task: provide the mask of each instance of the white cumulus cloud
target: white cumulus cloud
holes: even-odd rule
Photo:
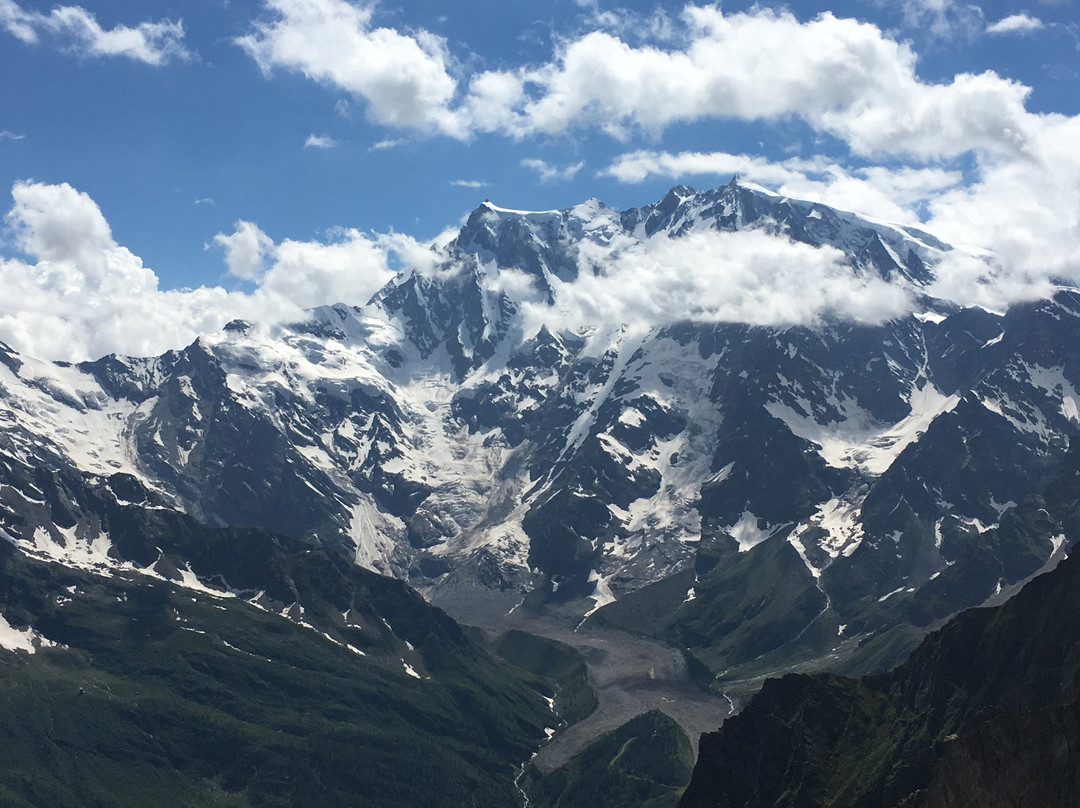
[[[265,272],[267,261],[274,249],[274,241],[253,223],[242,220],[235,222],[233,234],[218,233],[214,238],[213,243],[224,249],[226,264],[230,274],[245,280],[256,280],[261,278]]]
[[[759,7],[728,15],[716,6],[686,6],[675,21],[667,20],[665,36],[630,42],[614,30],[599,29],[558,41],[550,62],[466,74],[440,37],[423,30],[404,32],[375,25],[373,4],[343,0],[265,0],[270,17],[255,24],[253,32],[237,40],[266,72],[287,69],[364,99],[370,119],[389,126],[462,138],[485,131],[521,138],[595,128],[621,139],[636,131],[657,135],[674,124],[716,119],[780,121],[792,116],[846,142],[858,155],[901,154],[928,161],[978,151],[994,155],[1024,156],[1036,121],[1023,107],[1030,88],[991,72],[958,75],[946,83],[926,83],[916,74],[916,53],[872,24],[825,13],[803,22],[790,12]]]
[[[457,86],[448,69],[449,56],[443,39],[425,30],[406,35],[390,28],[372,25],[373,5],[339,0],[267,0],[265,6],[270,18],[255,23],[252,32],[236,40],[267,74],[276,69],[291,70],[365,99],[369,118],[380,124],[460,136],[456,117],[448,108]]]
[[[1080,140],[1080,117],[1048,116],[1032,142],[1033,159],[996,161],[982,166],[978,180],[968,185],[947,190],[930,200],[926,229],[951,242],[973,244],[990,249],[997,254],[1002,265],[1016,277],[1061,277],[1075,282],[1080,281],[1080,157],[1075,146]]]
[[[362,304],[393,274],[388,265],[388,252],[403,252],[419,257],[423,248],[404,235],[369,236],[353,229],[338,230],[328,242],[274,241],[252,223],[239,221],[231,234],[217,234],[213,245],[222,248],[230,273],[253,284],[250,292],[230,291],[218,286],[184,290],[161,290],[156,274],[128,249],[116,243],[102,211],[88,195],[66,184],[19,182],[12,188],[13,206],[5,217],[10,242],[23,257],[0,257],[0,338],[20,351],[44,358],[74,361],[96,358],[111,352],[148,356],[187,344],[200,334],[218,330],[229,320],[239,317],[270,323],[303,318],[303,308],[335,302]]]
[[[791,12],[755,6],[746,12],[726,13],[717,6],[686,5],[679,13],[654,15],[664,23],[647,36],[631,36],[624,25],[601,24],[593,6],[595,30],[557,39],[551,58],[544,63],[468,72],[478,58],[453,59],[446,42],[430,32],[377,26],[375,5],[367,0],[264,0],[268,16],[238,41],[265,71],[292,70],[363,100],[369,119],[394,128],[464,138],[480,133],[495,133],[517,139],[571,135],[580,131],[603,131],[618,139],[640,134],[658,138],[670,126],[707,120],[782,121],[798,118],[818,134],[839,138],[859,162],[910,163],[893,184],[900,187],[912,178],[931,179],[929,171],[947,161],[970,157],[978,171],[1012,161],[1031,163],[1044,159],[1037,149],[1053,117],[1027,112],[1029,87],[993,72],[961,73],[943,82],[925,82],[917,72],[917,55],[909,43],[899,41],[875,25],[826,13],[804,21]],[[909,207],[904,200],[890,207],[875,189],[890,185],[881,171],[875,179],[849,171],[851,181],[828,183],[833,198],[842,196],[852,208],[867,203],[892,215]],[[966,5],[950,0],[911,0],[903,6],[910,19],[951,25],[979,16]],[[535,160],[524,163],[546,180],[570,177],[577,166],[555,167]],[[625,159],[616,169],[627,178],[635,168]],[[1031,24],[1007,17],[996,28]]]
[[[467,97],[457,111],[464,126],[516,136],[565,134],[577,129],[597,129],[621,139],[638,130],[656,136],[674,124],[713,119],[780,121],[788,117],[799,117],[817,130],[843,139],[858,155],[899,154],[933,160],[976,150],[997,155],[1024,154],[1033,120],[1023,106],[1030,89],[993,73],[959,74],[946,84],[922,82],[916,71],[916,56],[910,46],[890,38],[874,25],[824,13],[804,23],[789,12],[760,8],[726,15],[717,7],[686,6],[680,17],[682,36],[662,44],[633,45],[609,31],[598,30],[560,42],[552,60],[540,66],[480,74],[472,79]]]
[[[371,238],[355,228],[337,228],[331,234],[332,240],[325,242],[286,239],[272,246],[270,253],[270,265],[260,279],[254,296],[284,299],[297,306],[306,308],[330,303],[343,302],[362,305],[395,274],[388,266],[387,253],[397,248],[394,235]]]

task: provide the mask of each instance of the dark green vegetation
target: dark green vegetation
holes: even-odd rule
[[[250,570],[230,570],[229,582],[248,575],[264,580],[263,609],[235,597],[213,597],[137,573],[102,576],[29,559],[0,541],[0,612],[14,625],[28,625],[63,648],[40,649],[35,655],[0,651],[0,804],[14,806],[293,806],[514,805],[513,771],[536,749],[554,719],[545,702],[554,685],[500,660],[468,640],[457,624],[398,581],[374,575],[329,552],[254,530],[210,530],[168,512],[138,511],[147,542],[183,542],[188,557],[201,558],[202,573],[229,566],[230,549],[249,561]],[[145,522],[162,518],[170,530]]]
[[[594,711],[597,705],[597,697],[588,681],[585,662],[580,653],[564,643],[530,634],[519,630],[511,630],[500,637],[493,648],[498,655],[512,664],[556,684],[554,699],[556,711],[564,723],[571,724],[581,720]]]
[[[811,622],[826,608],[827,598],[816,586],[799,555],[783,537],[754,547],[755,552],[737,553],[728,539],[716,539],[703,543],[696,560],[699,596],[679,609],[666,632],[666,638],[678,646],[686,648],[715,672],[752,661],[771,651],[789,645],[789,650],[806,652],[798,641],[821,641]],[[835,626],[831,629],[832,639],[836,636]]]
[[[673,808],[689,779],[693,764],[693,755],[689,741],[677,723],[661,712],[654,710],[643,714],[601,737],[565,765],[544,776],[532,767],[520,783],[528,794],[530,808]]]
[[[783,532],[741,554],[733,540],[725,535],[704,538],[699,545],[694,568],[628,594],[600,610],[592,621],[661,639],[683,650],[693,676],[703,685],[735,697],[756,690],[766,674],[808,663],[822,665],[818,660],[834,651],[829,666],[854,672],[885,670],[898,662],[916,645],[923,632],[897,618],[897,625],[872,638],[838,636],[840,620]],[[695,598],[687,600],[689,589],[694,588]]]
[[[684,808],[855,806],[1074,806],[1080,793],[1080,633],[1080,559],[1067,559],[1055,571],[1039,577],[1003,606],[963,612],[942,629],[929,635],[904,663],[890,673],[857,679],[831,675],[791,675],[768,681],[744,711],[715,733],[703,736],[699,760],[681,804]]]
[[[193,805],[214,804],[259,806],[324,805],[458,805],[475,797],[479,804],[503,804],[512,797],[512,768],[538,745],[542,726],[552,720],[534,681],[445,631],[438,621],[402,614],[401,635],[415,639],[416,655],[398,647],[426,677],[420,681],[407,674],[390,638],[363,657],[324,638],[319,632],[243,603],[197,596],[153,580],[106,580],[30,563],[21,582],[45,603],[34,624],[43,634],[69,646],[64,650],[44,650],[33,656],[3,654],[0,774],[0,804],[62,806],[182,804],[185,794]],[[59,604],[47,593],[74,586],[70,601]],[[402,761],[408,761],[409,777],[401,777]],[[6,567],[25,564],[8,556]]]

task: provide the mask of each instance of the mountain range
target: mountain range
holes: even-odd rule
[[[453,239],[400,273],[369,302],[319,307],[300,323],[236,322],[158,357],[109,356],[81,364],[42,361],[0,345],[0,535],[4,552],[0,644],[15,651],[28,698],[38,675],[76,686],[79,670],[173,693],[180,659],[199,657],[181,711],[219,710],[221,676],[205,658],[231,649],[346,679],[391,676],[390,689],[440,688],[440,739],[470,761],[457,794],[513,795],[512,771],[559,725],[555,678],[511,664],[448,617],[498,633],[511,615],[542,634],[544,624],[653,638],[681,652],[687,675],[736,709],[771,675],[799,669],[878,673],[901,661],[923,636],[962,609],[1003,600],[1060,558],[1076,539],[1076,525],[1045,493],[1069,462],[1069,443],[1080,427],[1080,293],[1071,285],[999,312],[946,299],[941,280],[955,260],[991,262],[992,257],[944,243],[924,232],[784,197],[736,180],[710,192],[678,186],[654,205],[618,212],[594,200],[563,211],[515,212],[484,202]],[[194,758],[181,777],[190,793],[271,805],[280,783],[262,786],[255,762],[240,772]],[[428,708],[389,698],[404,733],[429,731]],[[30,773],[0,785],[32,805]],[[475,709],[482,732],[448,729]],[[119,628],[117,616],[148,621],[147,633]],[[273,699],[292,697],[294,685],[280,679]],[[250,749],[265,750],[262,720]]]

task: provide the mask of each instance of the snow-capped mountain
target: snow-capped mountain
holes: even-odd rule
[[[133,560],[111,541],[107,520],[81,503],[46,496],[27,469],[63,469],[120,502],[183,512],[206,524],[266,527],[346,555],[365,567],[406,579],[451,610],[553,604],[579,619],[592,614],[664,637],[693,652],[714,672],[777,652],[816,657],[907,623],[918,627],[989,598],[1038,569],[1072,537],[1049,516],[1040,535],[1013,535],[999,525],[1055,471],[1080,423],[1080,293],[1063,287],[1054,298],[995,312],[934,300],[935,269],[954,249],[925,233],[774,195],[736,181],[712,192],[676,187],[656,204],[617,213],[594,200],[564,211],[518,212],[483,203],[427,267],[405,270],[365,305],[316,308],[306,322],[273,326],[237,321],[181,350],[150,358],[110,357],[74,366],[0,352],[0,534],[26,553],[92,569],[151,568],[154,559]],[[846,283],[900,295],[911,305],[884,319],[825,309],[790,322],[773,314],[746,322],[727,321],[722,307],[669,310],[663,318],[622,321],[596,289],[621,280],[607,261],[645,261],[655,248],[715,234],[741,234],[844,271]],[[158,573],[197,586],[231,586],[182,561]],[[709,295],[746,292],[718,270]],[[634,603],[651,614],[641,623]]]

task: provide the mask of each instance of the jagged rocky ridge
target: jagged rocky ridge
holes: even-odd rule
[[[243,569],[226,576],[190,557],[125,552],[102,516],[76,496],[63,501],[64,517],[41,507],[44,492],[17,469],[44,467],[77,476],[116,504],[183,512],[203,525],[265,527],[405,580],[463,617],[518,605],[605,620],[656,634],[686,649],[705,676],[736,678],[797,661],[855,654],[870,666],[896,659],[933,622],[990,597],[1036,572],[1068,538],[1051,519],[1028,533],[1007,530],[1010,510],[1045,481],[1078,428],[1080,296],[1072,288],[1000,314],[926,298],[937,265],[952,248],[924,233],[769,194],[735,181],[713,192],[677,187],[656,204],[618,213],[593,200],[566,211],[522,213],[482,204],[428,268],[404,271],[365,306],[328,305],[291,327],[235,322],[181,350],[150,358],[109,357],[76,366],[43,362],[0,349],[0,456],[9,472],[0,483],[0,534],[30,556],[103,572],[130,569],[194,586],[243,591]],[[917,311],[879,325],[835,321],[792,327],[690,321],[642,329],[623,323],[582,323],[579,329],[530,325],[525,313],[557,305],[561,291],[598,269],[582,259],[582,246],[750,230],[842,252],[857,275],[880,278],[912,292]]]

